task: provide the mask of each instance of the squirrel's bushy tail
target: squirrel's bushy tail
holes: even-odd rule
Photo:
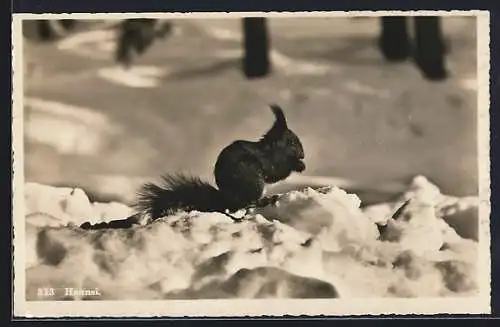
[[[196,210],[203,212],[224,211],[224,200],[220,192],[210,184],[197,177],[179,174],[173,175],[164,175],[160,184],[150,183],[144,184],[138,194],[138,200],[135,206],[139,211],[150,215],[153,220],[176,212],[181,210],[186,211]]]

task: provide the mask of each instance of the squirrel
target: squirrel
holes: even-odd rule
[[[138,200],[135,206],[140,211],[149,215],[153,220],[180,211],[220,212],[227,215],[234,219],[237,219],[230,214],[245,208],[258,205],[264,194],[266,185],[275,183],[285,179],[293,172],[303,172],[306,168],[304,161],[304,149],[298,136],[289,128],[283,111],[280,106],[274,104],[269,106],[276,118],[272,126],[257,142],[241,140],[235,141],[223,149],[219,155],[215,164],[214,171],[217,188],[197,177],[180,174],[164,175],[162,184],[147,183],[143,185],[138,194]]]
[[[242,209],[247,209],[253,206],[263,206],[277,201],[275,197],[263,198],[265,186],[286,179],[293,172],[302,173],[306,168],[304,161],[305,156],[302,144],[299,138],[288,126],[283,110],[277,105],[269,105],[275,117],[274,125],[256,142],[240,140],[235,141],[223,149],[219,155],[215,164],[214,171],[217,188],[197,177],[180,174],[163,175],[161,185],[150,182],[146,183],[139,189],[137,201],[134,205],[138,213],[126,219],[92,225],[88,221],[79,227],[86,229],[117,228],[128,228],[137,223],[141,215],[146,214],[153,220],[181,211],[219,212],[228,216],[237,222],[242,220],[230,214]]]

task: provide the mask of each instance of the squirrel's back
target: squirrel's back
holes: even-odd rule
[[[263,174],[263,167],[260,159],[262,155],[256,142],[238,140],[225,147],[218,156],[214,169],[214,175],[219,190],[228,201],[231,211],[240,208],[259,200],[263,193],[265,185]]]

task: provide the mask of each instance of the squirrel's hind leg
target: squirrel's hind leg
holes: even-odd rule
[[[234,216],[229,213],[225,211],[216,211],[223,214],[227,216],[233,220],[234,221],[238,223],[242,221],[243,221],[243,220],[246,215],[246,214],[239,218]]]
[[[270,196],[264,197],[258,200],[253,202],[249,205],[242,209],[240,210],[245,210],[245,213],[240,217],[236,217],[226,211],[217,211],[231,218],[234,222],[239,222],[243,221],[245,216],[246,216],[250,213],[252,213],[255,208],[261,208],[265,207],[269,205],[275,205],[278,201],[280,196],[279,194],[275,194]]]

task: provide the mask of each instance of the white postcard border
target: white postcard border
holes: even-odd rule
[[[163,317],[204,316],[246,316],[317,315],[412,314],[465,313],[490,313],[490,282],[491,278],[490,257],[490,230],[489,226],[490,204],[489,107],[489,11],[376,11],[273,13],[130,13],[123,14],[111,13],[40,14],[13,14],[12,28],[13,84],[13,118],[12,122],[13,168],[13,218],[14,238],[13,242],[14,268],[14,315],[25,317]],[[479,162],[480,234],[478,266],[481,293],[478,297],[468,298],[371,299],[367,298],[358,299],[278,300],[245,300],[241,299],[221,300],[115,301],[25,301],[25,247],[24,192],[23,99],[23,47],[21,25],[21,20],[44,19],[118,19],[143,17],[184,19],[193,18],[212,18],[254,16],[262,16],[271,17],[335,17],[358,16],[403,15],[434,15],[477,16],[478,60],[478,158]]]

